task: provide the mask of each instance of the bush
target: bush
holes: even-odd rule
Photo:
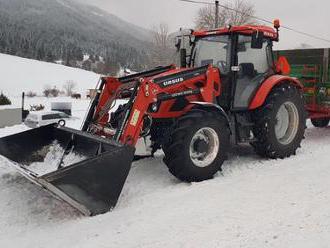
[[[38,104],[34,105],[30,105],[30,111],[40,111],[45,109],[45,106],[41,104],[38,105]]]
[[[75,93],[71,95],[72,98],[77,99],[81,99],[81,94],[77,93]]]
[[[31,91],[27,92],[26,96],[31,98],[36,96],[38,94],[34,93],[36,92]]]
[[[50,94],[54,97],[58,97],[60,92],[60,90],[59,90],[55,87],[51,89]]]
[[[45,85],[44,90],[43,92],[44,96],[49,97],[58,97],[58,96],[60,92],[60,90],[59,90],[55,87],[51,88],[48,86],[46,86]]]
[[[0,105],[11,105],[11,102],[7,96],[5,96],[1,91],[0,98]]]
[[[44,89],[43,93],[45,97],[49,97],[50,96],[50,92],[51,88],[49,85],[46,85],[44,88]]]

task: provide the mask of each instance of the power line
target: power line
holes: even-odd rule
[[[203,4],[214,5],[213,3],[202,1],[187,0],[180,0],[178,1],[187,2],[199,4]]]
[[[242,15],[245,15],[256,20],[264,22],[264,23],[273,24],[273,22],[271,21],[257,16],[251,15],[225,5],[218,3],[218,6],[228,10],[233,11]],[[290,31],[300,34],[305,36],[323,41],[330,43],[330,40],[310,34],[309,33],[298,30],[295,29],[288,26],[280,26],[283,28]],[[197,4],[214,5],[214,3],[204,1],[186,0],[180,0],[178,1],[192,3]]]
[[[307,33],[302,31],[296,30],[290,27],[287,26],[283,26],[281,27],[290,31],[296,32],[296,33],[310,37],[315,39],[322,40],[322,41],[329,42],[330,44],[330,40],[320,37],[316,36],[312,34]]]

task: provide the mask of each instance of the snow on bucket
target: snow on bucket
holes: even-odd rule
[[[86,215],[95,215],[107,212],[116,205],[118,199],[129,172],[134,155],[134,148],[129,146],[125,146],[113,141],[68,128],[62,127],[53,124],[6,137],[0,139],[0,154],[13,162],[12,165],[23,175],[35,183],[45,188],[49,191],[67,202]]]

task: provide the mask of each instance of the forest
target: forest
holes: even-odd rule
[[[128,23],[108,13],[96,8],[79,4],[70,0],[56,0],[52,1],[44,0],[0,0],[0,53],[4,53],[17,56],[51,62],[57,62],[69,66],[82,68],[104,74],[115,74],[119,67],[127,67],[137,71],[146,68],[150,63],[149,59],[151,40],[148,31]]]

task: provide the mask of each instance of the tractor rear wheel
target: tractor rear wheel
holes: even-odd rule
[[[322,118],[320,119],[311,119],[311,121],[314,127],[320,128],[327,127],[329,125],[330,119],[328,118]]]
[[[275,88],[274,88],[267,98],[265,104],[254,113],[254,119],[256,124],[253,132],[257,141],[252,144],[255,149],[256,153],[262,156],[275,159],[288,157],[295,154],[300,145],[303,138],[306,126],[306,114],[303,97],[299,89],[289,84],[283,84]]]
[[[171,135],[170,142],[163,147],[163,150],[165,154],[164,163],[168,166],[169,170],[174,176],[183,181],[190,182],[197,182],[213,178],[213,177],[220,169],[227,156],[227,151],[229,146],[230,136],[229,126],[226,119],[218,113],[210,111],[210,112],[198,109],[194,109],[189,112],[177,120],[175,126]]]

